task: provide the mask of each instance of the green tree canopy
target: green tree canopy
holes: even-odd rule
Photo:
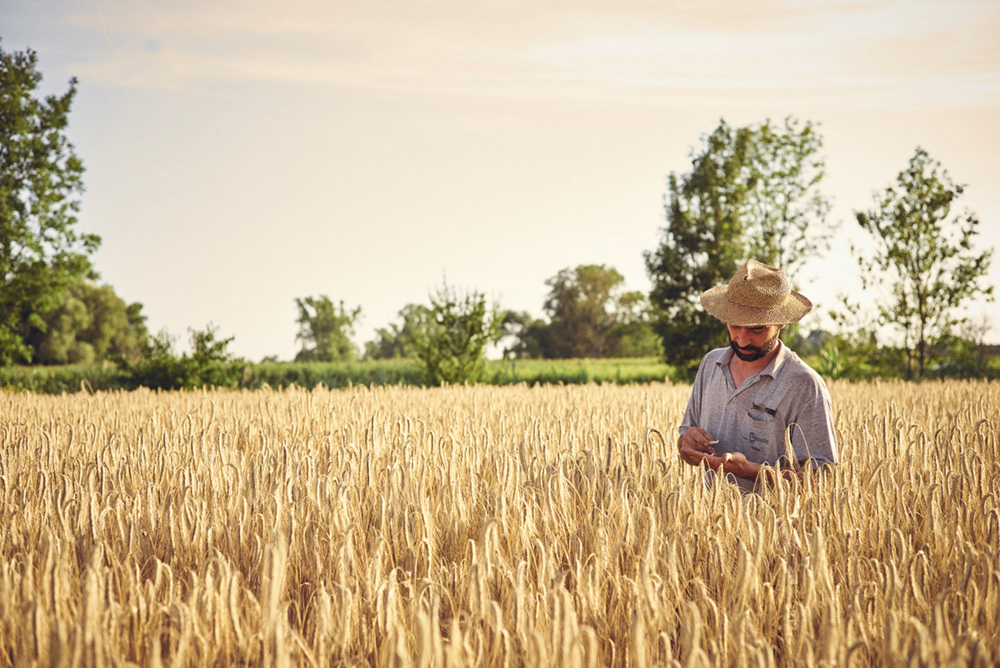
[[[658,249],[645,253],[646,268],[653,284],[649,300],[657,312],[656,324],[667,362],[692,371],[708,348],[727,344],[725,331],[700,305],[700,293],[728,280],[747,259],[754,259],[783,268],[792,278],[805,260],[827,248],[832,227],[825,221],[831,205],[819,189],[826,167],[819,153],[823,141],[812,123],[788,118],[780,128],[770,122],[734,129],[723,120],[711,134],[703,137],[700,149],[691,153],[691,171],[669,176],[665,206],[667,223]]]
[[[546,357],[546,352],[550,347],[549,338],[549,324],[545,319],[535,317],[525,311],[508,311],[505,315],[502,325],[501,342],[504,346],[504,358],[529,358],[536,359]]]
[[[67,93],[39,100],[34,94],[43,76],[36,70],[37,56],[33,51],[7,53],[0,49],[0,365],[31,360],[32,352],[25,340],[31,329],[46,328],[45,315],[60,305],[65,288],[92,272],[89,256],[99,246],[100,238],[92,234],[80,234],[76,229],[82,182],[83,166],[65,135],[70,107],[76,92],[76,78],[71,79]]]
[[[415,356],[411,343],[416,331],[430,316],[429,308],[425,305],[409,304],[398,312],[400,323],[392,323],[387,327],[377,329],[375,339],[365,343],[365,359],[387,359],[410,358]]]
[[[612,356],[621,358],[652,357],[659,355],[662,351],[660,341],[653,326],[653,312],[646,295],[639,291],[627,291],[618,296],[616,307],[616,321],[612,331]]]
[[[125,357],[135,360],[148,352],[148,335],[141,303],[127,305],[108,285],[98,286],[86,280],[67,287],[62,296],[60,304],[44,316],[45,327],[33,329],[26,338],[34,352],[33,363],[48,364],[84,363],[120,357]]]
[[[607,357],[612,350],[610,336],[615,324],[616,296],[625,280],[617,270],[601,265],[580,265],[573,269],[563,269],[547,281],[550,291],[543,308],[550,319],[549,344],[548,356],[555,358]]]
[[[336,307],[327,295],[316,297],[307,297],[303,299],[296,299],[299,315],[297,322],[300,328],[296,339],[303,343],[303,347],[296,356],[295,360],[301,362],[317,361],[325,362],[354,360],[358,357],[358,349],[351,339],[355,332],[354,328],[361,314],[361,307],[348,311],[341,300]]]
[[[638,291],[625,291],[623,276],[613,267],[592,264],[563,269],[545,282],[550,289],[543,307],[550,320],[535,318],[526,312],[508,312],[503,325],[504,339],[512,341],[506,347],[504,356],[518,358],[547,358],[552,359],[656,356],[660,350],[658,337],[652,327],[651,310],[646,296]]]
[[[563,269],[545,283],[551,288],[543,308],[551,320],[542,345],[546,358],[597,358],[656,354],[657,348],[650,348],[648,344],[655,341],[655,335],[650,327],[646,297],[641,293],[624,291],[624,278],[615,268],[592,264]]]
[[[869,255],[852,245],[852,252],[858,260],[864,289],[877,293],[880,288],[888,288],[877,302],[878,324],[893,326],[901,335],[908,362],[908,371],[913,372],[909,361],[916,357],[918,376],[925,373],[930,345],[967,320],[961,313],[961,306],[978,295],[992,296],[993,287],[983,284],[992,260],[992,249],[979,251],[973,248],[979,222],[975,214],[967,211],[953,216],[953,208],[966,186],[953,183],[947,171],[923,149],[918,147],[907,168],[897,175],[896,184],[875,195],[875,208],[855,213],[858,224],[871,238],[873,248]]]

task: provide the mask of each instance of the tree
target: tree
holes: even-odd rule
[[[831,205],[819,189],[826,168],[823,158],[818,155],[823,143],[813,124],[788,118],[780,128],[769,123],[733,129],[723,120],[711,134],[703,137],[700,151],[691,153],[691,172],[669,175],[665,209],[667,222],[659,248],[643,255],[653,285],[649,300],[656,312],[655,326],[667,361],[692,374],[706,349],[727,344],[725,331],[700,306],[700,293],[728,280],[748,258],[779,266],[791,275],[809,258],[827,249],[832,227],[825,221]]]
[[[522,331],[522,336],[536,338],[535,344],[525,341],[525,350],[535,347],[547,358],[595,358],[656,355],[659,345],[649,317],[648,301],[640,291],[624,292],[624,278],[616,269],[602,265],[580,265],[572,269],[563,269],[545,283],[551,288],[543,308],[550,318],[549,326],[541,327],[537,323],[529,323]]]
[[[409,343],[416,356],[424,366],[428,384],[476,382],[480,379],[484,368],[486,346],[500,339],[503,315],[496,304],[488,306],[484,294],[475,291],[464,295],[444,284],[430,299],[431,305],[411,335]]]
[[[953,183],[947,171],[923,149],[918,147],[907,168],[897,175],[896,184],[875,195],[875,208],[856,213],[857,224],[873,239],[873,255],[866,255],[852,245],[852,252],[858,261],[864,290],[888,286],[889,292],[876,305],[879,325],[893,325],[902,335],[903,348],[907,355],[907,372],[912,375],[912,357],[916,356],[918,377],[925,373],[930,345],[967,320],[959,314],[961,306],[978,295],[992,296],[993,287],[982,284],[992,261],[992,249],[979,251],[972,249],[979,221],[976,215],[967,211],[951,218],[952,207],[963,193],[966,186]]]
[[[365,349],[364,358],[369,359],[394,359],[415,357],[410,343],[416,330],[429,316],[428,306],[415,304],[409,304],[399,311],[398,316],[402,319],[400,324],[392,323],[386,328],[376,329],[376,339],[365,343]]]
[[[750,189],[747,217],[748,225],[749,257],[781,268],[793,277],[806,261],[827,249],[834,227],[825,220],[831,209],[830,200],[818,190],[825,173],[825,160],[817,154],[822,149],[822,139],[811,122],[801,123],[793,118],[786,118],[782,129],[776,129],[767,121],[753,129],[754,140],[748,185]]]
[[[7,53],[0,49],[0,366],[30,360],[32,352],[24,339],[32,328],[43,329],[46,325],[44,316],[59,305],[65,288],[92,273],[89,256],[100,245],[100,238],[92,234],[80,234],[75,229],[84,168],[64,134],[77,81],[72,77],[67,93],[39,100],[33,95],[43,76],[36,70],[37,56],[33,51]]]
[[[550,346],[546,353],[547,358],[596,358],[607,357],[612,351],[610,336],[615,325],[615,315],[617,296],[625,279],[617,270],[601,265],[580,265],[573,269],[563,269],[545,283],[551,288],[543,308],[550,319],[549,340]]]
[[[646,295],[639,291],[629,291],[620,295],[617,300],[615,322],[611,336],[613,358],[655,357],[663,351],[653,325],[653,313]]]
[[[354,334],[354,328],[361,314],[360,306],[348,312],[342,300],[337,308],[327,295],[318,296],[295,300],[300,313],[297,322],[300,328],[296,339],[303,342],[303,347],[296,356],[295,361],[300,362],[318,361],[322,362],[345,361],[356,359],[358,355],[358,349],[351,339]]]
[[[661,346],[652,325],[651,310],[646,296],[638,291],[623,291],[624,279],[618,271],[604,265],[580,265],[561,270],[546,282],[550,290],[543,307],[550,318],[549,323],[526,312],[508,312],[503,324],[503,339],[508,341],[503,355],[510,358],[539,358],[558,359],[592,357],[645,357],[658,355]]]
[[[34,353],[32,363],[49,364],[86,363],[120,357],[137,359],[148,351],[148,335],[141,303],[127,304],[107,285],[101,286],[85,281],[67,287],[62,296],[60,305],[45,315],[45,327],[32,329],[26,339]]]
[[[520,358],[529,358],[534,359],[546,357],[545,351],[551,347],[549,340],[549,323],[540,318],[536,318],[526,311],[507,311],[502,324],[501,343],[505,341],[503,354],[505,359]]]

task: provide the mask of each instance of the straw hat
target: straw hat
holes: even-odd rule
[[[805,296],[792,290],[785,271],[750,259],[732,278],[727,285],[716,286],[701,294],[702,305],[709,314],[730,325],[749,326],[780,325],[798,321],[812,309],[812,303]]]

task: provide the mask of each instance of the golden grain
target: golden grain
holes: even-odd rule
[[[148,665],[153,666],[604,666],[994,664],[1000,655],[1000,390],[990,382],[831,384],[843,461],[829,476],[784,482],[756,497],[743,497],[727,484],[706,489],[699,472],[678,462],[673,441],[689,390],[681,386],[492,387],[408,388],[106,393],[51,397],[0,393],[0,666]]]

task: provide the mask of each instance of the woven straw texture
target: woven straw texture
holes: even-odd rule
[[[728,324],[746,326],[778,325],[798,321],[812,309],[812,303],[803,295],[792,290],[786,272],[751,259],[739,269],[727,285],[717,286],[701,294],[701,303],[708,313]]]

